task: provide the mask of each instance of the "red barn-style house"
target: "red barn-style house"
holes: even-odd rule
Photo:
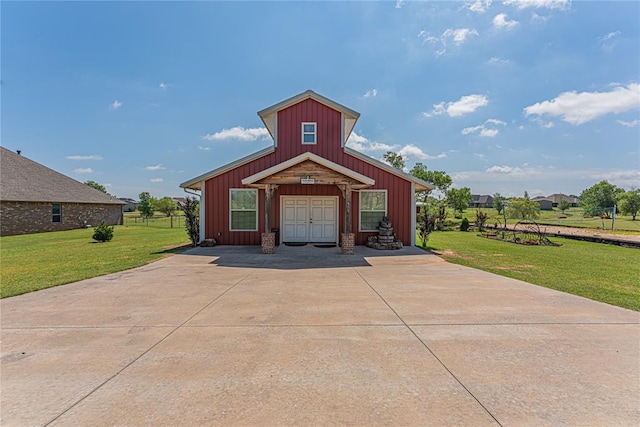
[[[425,182],[346,146],[347,141],[359,117],[359,113],[309,90],[258,112],[274,142],[271,146],[194,178],[181,184],[185,191],[194,190],[200,195],[200,240],[212,238],[222,245],[263,245],[263,252],[269,252],[269,239],[275,239],[274,243],[325,243],[341,245],[345,253],[357,245],[364,245],[368,237],[377,234],[379,222],[386,215],[393,224],[396,239],[407,245],[415,245],[416,223],[416,192],[431,190],[431,186]]]

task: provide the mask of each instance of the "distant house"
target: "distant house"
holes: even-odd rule
[[[469,205],[470,208],[492,208],[493,206],[493,197],[489,195],[473,195],[473,198]]]
[[[581,201],[577,198],[572,196],[568,196],[564,194],[560,194],[556,193],[551,195],[545,198],[552,201],[553,207],[557,207],[560,201],[564,200],[568,201],[571,207],[575,207],[579,206],[580,202]]]
[[[97,225],[104,220],[107,225],[122,224],[122,207],[124,202],[0,146],[0,236],[56,231],[81,228],[87,225]]]
[[[172,199],[176,204],[177,209],[179,210],[183,210],[184,205],[186,201],[186,198],[182,197],[173,197]]]
[[[553,210],[553,201],[543,196],[539,196],[531,199],[533,202],[537,202],[539,205],[541,210]]]
[[[118,199],[125,203],[122,208],[123,212],[132,212],[136,211],[138,206],[139,202],[129,198],[120,198]]]

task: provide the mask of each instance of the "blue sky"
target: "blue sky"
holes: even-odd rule
[[[604,179],[627,189],[640,186],[640,2],[537,0],[485,1],[459,2],[49,2],[1,2],[1,144],[80,181],[93,180],[105,185],[113,195],[136,198],[144,190],[157,197],[184,195],[180,183],[272,144],[256,112],[308,89],[362,113],[349,145],[379,159],[387,149],[402,153],[409,168],[418,162],[450,174],[456,187],[469,186],[473,193],[513,195],[575,194]]]

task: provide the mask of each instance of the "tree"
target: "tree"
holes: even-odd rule
[[[584,190],[580,196],[581,204],[584,209],[588,211],[597,211],[613,207],[618,199],[624,191],[624,190],[604,180]],[[609,217],[610,213],[606,210],[605,216]]]
[[[464,211],[469,207],[469,204],[473,198],[469,187],[465,187],[458,189],[452,188],[447,191],[446,196],[447,203],[452,209],[453,207],[455,213],[461,216]]]
[[[507,206],[507,215],[511,217],[515,217],[525,219],[529,218],[530,219],[537,218],[539,214],[540,207],[538,203],[531,200],[523,197],[524,198],[512,198],[509,202]]]
[[[87,180],[89,181],[84,182],[84,184],[89,186],[106,194],[109,194],[104,186],[92,180]]]
[[[618,200],[618,204],[621,212],[625,215],[631,215],[634,222],[637,215],[640,210],[640,189],[632,189],[631,191],[620,194]]]
[[[168,197],[164,197],[155,201],[154,209],[158,211],[162,212],[168,217],[172,216],[173,211],[175,211],[177,206],[175,201]]]
[[[139,194],[139,198],[140,202],[138,206],[138,210],[141,217],[147,219],[153,217],[155,209],[155,203],[156,199],[151,196],[148,192],[143,192]]]
[[[188,235],[193,247],[197,246],[200,240],[199,213],[199,201],[195,198],[187,197],[183,205],[183,210],[185,217],[185,227]]]
[[[92,237],[95,240],[99,242],[105,242],[110,241],[113,237],[114,230],[114,226],[110,226],[106,225],[104,219],[99,226],[95,228],[94,233]]]
[[[445,195],[448,189],[452,184],[452,179],[446,172],[442,171],[429,171],[426,166],[419,162],[414,165],[415,166],[411,169],[410,174],[422,180],[434,185],[435,189],[439,191],[441,195]]]
[[[568,200],[562,199],[558,202],[558,207],[564,214],[564,210],[565,211],[571,207],[571,205]]]
[[[402,155],[399,154],[391,151],[389,151],[384,154],[383,155],[383,159],[390,165],[397,169],[402,170],[404,169],[405,165],[405,160]]]
[[[495,193],[493,196],[493,206],[497,211],[498,213],[502,213],[505,206],[506,200],[506,198],[499,193]]]

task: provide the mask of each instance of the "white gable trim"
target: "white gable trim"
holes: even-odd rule
[[[306,152],[302,154],[281,163],[245,178],[241,182],[245,185],[250,185],[265,178],[303,162],[309,160],[333,170],[341,174],[360,182],[365,185],[370,186],[375,184],[375,180],[351,170],[310,152]]]

